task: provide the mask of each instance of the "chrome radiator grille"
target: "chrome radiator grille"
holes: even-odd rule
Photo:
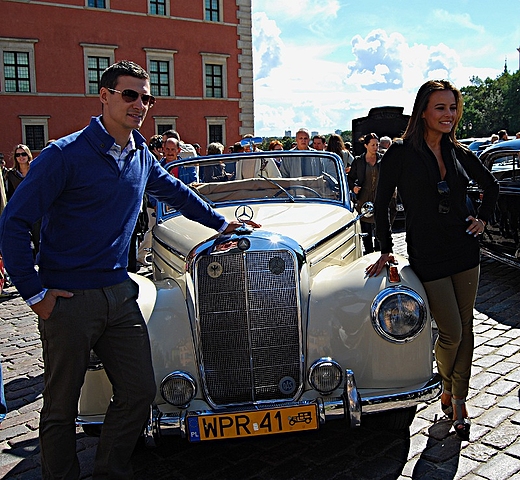
[[[287,251],[243,252],[201,257],[196,261],[197,305],[197,316],[199,324],[199,344],[205,388],[210,401],[216,405],[222,405],[271,400],[287,400],[293,398],[302,382],[299,299],[295,258]]]

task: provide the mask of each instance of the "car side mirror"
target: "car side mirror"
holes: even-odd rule
[[[360,211],[362,217],[372,217],[374,212],[374,206],[372,202],[366,202],[362,205],[361,209],[361,213]]]

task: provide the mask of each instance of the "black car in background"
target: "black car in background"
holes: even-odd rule
[[[520,252],[519,231],[520,209],[520,139],[494,143],[484,150],[479,157],[497,179],[500,185],[500,193],[493,217],[489,221],[481,238],[481,246],[484,252],[495,258],[508,264],[520,268]],[[477,208],[480,201],[480,192],[476,184],[469,189],[468,194],[471,200]]]

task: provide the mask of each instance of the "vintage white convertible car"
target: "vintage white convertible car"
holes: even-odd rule
[[[151,439],[157,433],[177,433],[193,442],[315,429],[330,420],[342,420],[346,427],[359,426],[364,415],[377,414],[388,427],[405,428],[411,423],[418,403],[434,399],[440,392],[440,380],[433,367],[432,328],[427,300],[423,287],[403,257],[376,278],[366,278],[365,269],[379,254],[363,256],[359,219],[354,209],[340,158],[327,152],[278,151],[203,157],[175,162],[179,165],[196,166],[203,181],[190,187],[228,219],[253,220],[262,226],[257,230],[245,225],[232,235],[221,235],[189,220],[165,205],[160,205],[153,235],[153,281],[134,275],[140,286],[140,304],[148,325],[158,390],[144,435]],[[113,391],[100,362],[93,356],[80,399],[78,422],[88,432],[101,422]],[[363,213],[371,215],[371,205],[366,205]]]

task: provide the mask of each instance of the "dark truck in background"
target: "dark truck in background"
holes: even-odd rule
[[[358,118],[352,120],[352,133],[353,155],[356,156],[362,154],[365,150],[360,138],[369,133],[374,133],[381,137],[386,135],[393,139],[397,137],[401,137],[405,130],[410,117],[411,116],[403,114],[404,107],[390,106],[383,106],[371,108],[367,116]]]

